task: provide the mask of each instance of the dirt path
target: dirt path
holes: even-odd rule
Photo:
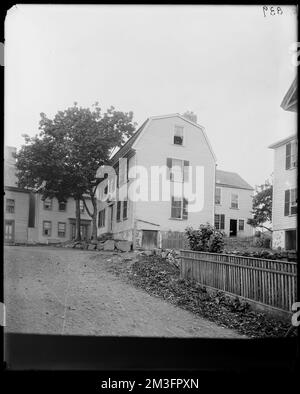
[[[5,247],[5,279],[4,286],[6,310],[6,332],[13,332],[55,334],[132,336],[187,337],[214,337],[241,338],[235,331],[223,328],[159,299],[131,286],[107,271],[104,266],[111,256],[103,254],[100,258],[95,259],[95,252],[84,251],[46,247]]]

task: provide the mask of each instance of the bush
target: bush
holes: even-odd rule
[[[261,233],[259,237],[255,237],[253,241],[253,245],[257,247],[265,248],[269,249],[271,246],[271,237],[262,233]]]
[[[191,250],[218,253],[222,252],[224,247],[224,233],[215,229],[212,225],[207,224],[205,225],[200,225],[198,230],[193,229],[192,227],[188,227],[184,230],[189,243]]]

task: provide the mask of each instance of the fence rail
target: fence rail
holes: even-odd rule
[[[291,308],[296,299],[296,287],[297,263],[284,261],[262,259],[250,257],[192,251],[188,250],[181,250],[181,276],[184,278],[191,278],[204,285],[208,286],[258,302],[287,311],[291,311]]]

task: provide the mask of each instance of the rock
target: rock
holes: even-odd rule
[[[76,244],[72,247],[75,247],[77,249],[83,249],[83,246],[79,243]]]
[[[122,241],[117,241],[116,244],[116,248],[121,251],[124,252],[129,252],[131,250],[132,242],[124,240],[120,240]]]
[[[146,256],[152,256],[154,254],[153,251],[154,250],[145,250],[143,254]]]
[[[114,251],[115,247],[115,241],[113,240],[106,240],[104,243],[104,248],[103,246],[104,251]]]
[[[103,250],[104,248],[104,242],[98,242],[96,247],[98,251],[99,250]]]
[[[158,248],[156,248],[153,250],[154,254],[155,255],[160,256],[162,252],[162,250]]]
[[[88,246],[88,250],[95,250],[96,249],[96,245],[94,244],[89,244]]]

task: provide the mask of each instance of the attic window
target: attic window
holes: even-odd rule
[[[179,145],[183,145],[183,127],[181,126],[175,126],[174,133],[174,144]]]

